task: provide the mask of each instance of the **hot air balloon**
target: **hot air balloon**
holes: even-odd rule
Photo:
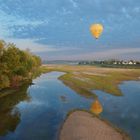
[[[103,27],[102,24],[92,24],[90,28],[91,33],[97,40],[99,38],[103,31]]]
[[[98,115],[103,111],[102,105],[101,104],[98,99],[96,99],[91,106],[90,111],[95,114]]]

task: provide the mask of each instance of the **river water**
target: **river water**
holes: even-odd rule
[[[89,99],[83,96],[81,96],[71,89],[63,84],[58,78],[65,73],[59,72],[49,72],[51,73],[43,74],[32,82],[35,84],[30,86],[31,87],[26,86],[14,94],[6,96],[0,99],[0,140],[57,140],[58,138],[60,128],[68,112],[74,109],[82,109],[89,110],[92,103],[94,99]],[[119,86],[124,96],[118,97],[99,91],[94,91],[98,96],[98,98],[101,103],[103,107],[103,111],[101,117],[106,119],[110,121],[117,126],[123,129],[127,132],[132,136],[134,140],[140,140],[140,108],[139,110],[140,104],[140,81],[129,81],[124,83]]]

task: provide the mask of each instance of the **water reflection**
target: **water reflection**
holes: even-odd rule
[[[103,110],[102,104],[99,102],[98,98],[96,99],[95,100],[92,104],[90,108],[90,111],[96,115],[99,115]]]
[[[1,119],[0,126],[0,135],[2,136],[6,135],[9,131],[14,132],[17,126],[20,121],[20,113],[17,111],[11,114],[11,110],[10,110],[0,113],[0,121]]]
[[[106,119],[110,121],[114,124],[120,128],[121,128],[127,132],[131,136],[133,140],[140,140],[140,108],[139,110],[140,102],[140,81],[127,81],[120,85],[119,86],[120,90],[123,92],[123,96],[114,96],[98,90],[94,91],[98,96],[98,98],[101,102],[103,106],[103,112],[101,113],[101,117]]]
[[[60,96],[61,101],[66,103],[67,101],[68,103],[66,96],[62,96],[64,95]]]
[[[0,136],[4,136],[5,135],[9,132],[14,132],[17,126],[20,122],[20,113],[18,109],[13,107],[19,103],[19,102],[27,100],[28,102],[30,98],[29,97],[27,94],[28,85],[24,85],[24,86],[20,88],[20,91],[16,91],[11,94],[4,97],[0,98]],[[0,93],[0,94],[4,94],[2,93]]]
[[[72,110],[79,109],[91,110],[95,114],[101,115],[101,117],[105,118],[110,121],[114,124],[121,128],[123,128],[134,137],[135,140],[140,140],[140,128],[139,130],[140,122],[140,111],[138,107],[140,104],[139,100],[140,96],[139,92],[140,90],[140,83],[133,82],[129,82],[123,85],[120,88],[124,94],[124,96],[115,96],[99,91],[94,91],[98,95],[98,99],[94,100],[85,96],[81,96],[66,86],[57,78],[64,74],[63,73],[57,72],[53,72],[46,74],[44,74],[33,81],[35,84],[28,88],[28,85],[21,88],[19,91],[4,97],[0,98],[0,140],[58,140],[58,136],[59,130],[68,112]],[[29,91],[27,95],[27,90]]]
[[[43,74],[32,82],[36,83],[35,84],[30,86],[30,88],[23,90],[16,93],[12,95],[8,95],[8,96],[1,99],[0,103],[2,106],[0,107],[3,112],[7,109],[5,108],[10,108],[8,111],[9,115],[16,118],[12,120],[12,119],[8,122],[11,129],[7,128],[2,128],[3,131],[6,130],[5,136],[0,136],[0,140],[54,140],[58,140],[59,131],[62,124],[68,112],[75,109],[88,109],[90,105],[92,100],[81,96],[66,86],[57,78],[64,74],[63,73],[57,72],[50,72],[52,73]],[[28,90],[28,94],[29,96],[27,96],[26,91],[27,90]],[[8,116],[3,116],[2,119],[3,119]],[[19,108],[14,112],[15,108]],[[12,130],[12,125],[14,125],[14,126]],[[3,124],[8,126],[6,123]],[[30,95],[31,98],[29,98]],[[26,101],[31,101],[29,102]]]

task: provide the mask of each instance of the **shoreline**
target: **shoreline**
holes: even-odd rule
[[[109,121],[98,118],[99,119],[108,124],[109,125],[111,124],[111,126],[115,129],[117,129],[118,130],[120,128],[115,128],[113,125],[113,124],[110,123],[112,122],[109,122]],[[124,134],[124,132],[122,130],[121,132],[119,131],[119,132]],[[51,72],[52,71],[49,71],[45,73]],[[69,74],[67,73],[65,74],[64,75]],[[101,76],[103,75],[99,75],[97,76]],[[68,115],[69,116],[71,113]],[[12,93],[14,93],[13,91]],[[57,70],[56,69],[56,71],[57,71]],[[59,70],[59,72],[60,72],[60,71]],[[60,80],[61,80],[61,79],[60,78]],[[62,80],[62,82],[63,82],[63,81]],[[7,95],[8,95],[8,94],[7,93]],[[5,96],[6,96],[6,95],[5,94]],[[83,110],[83,112],[84,112],[84,111]],[[87,111],[86,110],[86,112],[87,112]],[[91,114],[91,113],[90,112],[90,114]],[[92,113],[92,115],[93,115],[93,114]],[[66,118],[67,118],[67,117],[66,116]],[[129,140],[129,139],[128,138],[128,140]],[[62,76],[63,76],[63,75],[62,75]]]
[[[117,68],[119,69],[111,68],[107,68],[91,66],[67,65],[53,65],[49,64],[51,65],[42,65],[42,72],[46,73],[52,71],[66,72],[65,73],[65,74],[59,77],[59,81],[60,79],[65,85],[69,87],[75,91],[79,94],[85,97],[90,98],[95,98],[96,96],[95,97],[96,94],[90,91],[97,90],[101,90],[113,95],[118,96],[122,96],[123,94],[119,88],[118,85],[125,81],[139,81],[140,73],[140,69],[123,69]]]

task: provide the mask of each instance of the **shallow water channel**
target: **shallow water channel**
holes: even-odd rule
[[[81,96],[71,89],[63,84],[58,78],[65,73],[59,72],[49,72],[51,73],[43,74],[34,80],[33,81],[34,85],[28,86],[21,89],[15,94],[9,95],[4,97],[0,99],[0,140],[57,140],[58,138],[60,128],[68,112],[74,109],[82,109],[89,110],[92,103],[94,99],[89,99],[83,96]],[[127,132],[132,136],[134,140],[139,140],[140,138],[140,81],[129,81],[124,83],[119,86],[123,94],[123,96],[118,97],[105,93],[101,91],[94,91],[98,96],[98,98],[101,103],[103,107],[103,111],[101,117],[106,119],[110,121],[117,126],[123,129]]]

